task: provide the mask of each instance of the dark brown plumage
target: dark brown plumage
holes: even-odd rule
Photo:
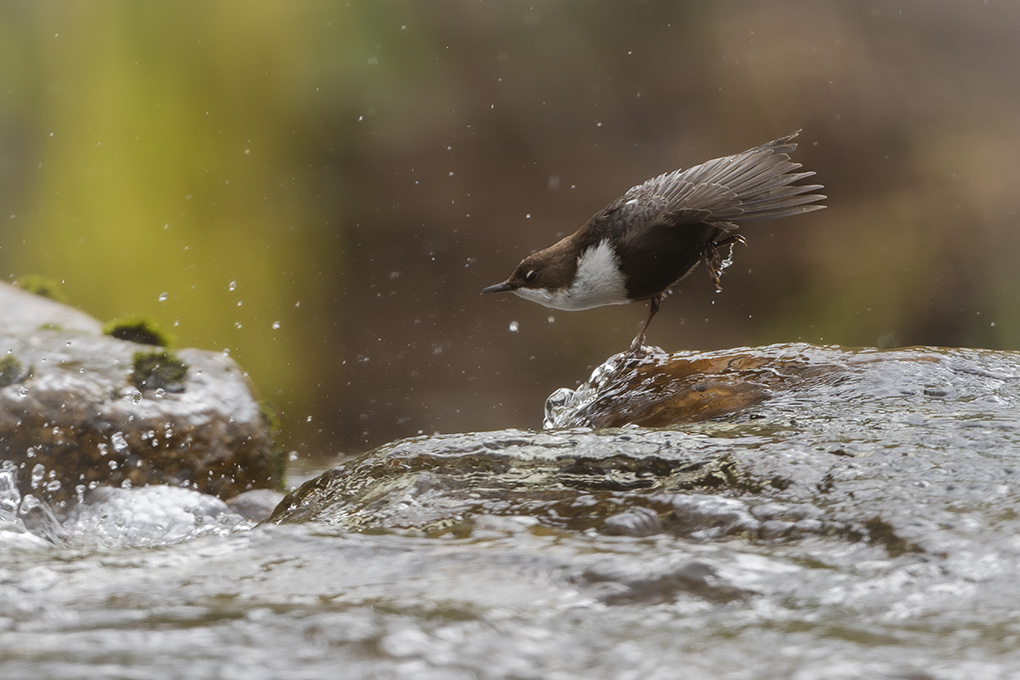
[[[632,352],[641,347],[648,325],[671,287],[685,277],[702,261],[717,287],[721,270],[720,248],[742,241],[736,222],[784,217],[825,208],[816,202],[827,198],[816,192],[822,185],[794,184],[815,172],[794,172],[802,166],[790,160],[798,132],[737,154],[715,159],[689,169],[665,173],[636,186],[595,214],[582,228],[552,246],[526,257],[505,282],[487,288],[482,292],[510,292],[556,309],[577,310],[649,299],[651,311],[631,345]]]

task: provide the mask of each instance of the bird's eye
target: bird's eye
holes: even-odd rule
[[[530,282],[534,280],[537,274],[537,270],[529,270],[525,275],[525,277],[524,277],[526,281]]]

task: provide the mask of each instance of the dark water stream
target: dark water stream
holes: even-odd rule
[[[973,679],[1020,678],[1020,377],[1020,354],[971,350],[907,350],[863,353],[803,346],[750,350],[773,362],[778,354],[833,369],[792,382],[742,411],[674,428],[556,429],[543,432],[507,431],[426,437],[385,446],[310,482],[278,508],[274,521],[255,527],[197,493],[156,487],[111,495],[46,530],[27,531],[17,511],[16,490],[0,486],[0,678],[485,678]]]

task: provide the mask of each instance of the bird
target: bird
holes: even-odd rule
[[[580,229],[551,246],[525,257],[505,281],[482,289],[482,294],[510,293],[556,310],[573,311],[648,300],[650,309],[627,353],[642,354],[649,325],[672,288],[703,262],[717,291],[721,290],[720,277],[729,260],[723,258],[722,249],[746,243],[737,222],[788,217],[826,208],[821,184],[796,184],[816,172],[796,172],[803,166],[791,160],[799,131],[736,154],[717,158],[695,166],[661,174],[635,186],[594,214]]]

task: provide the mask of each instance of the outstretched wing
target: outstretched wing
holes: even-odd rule
[[[777,218],[818,210],[826,207],[817,203],[827,197],[814,192],[824,187],[817,184],[794,184],[807,177],[813,176],[815,172],[794,172],[802,166],[790,160],[790,155],[797,146],[792,141],[800,131],[737,154],[711,160],[691,168],[662,174],[634,187],[599,213],[613,222],[640,223],[650,221],[662,221],[677,226],[694,223],[710,223]]]

